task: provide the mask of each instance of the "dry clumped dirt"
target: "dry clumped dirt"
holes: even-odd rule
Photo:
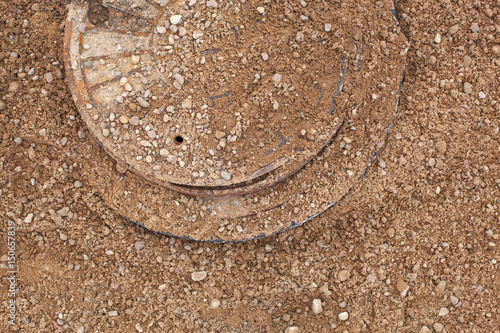
[[[407,69],[398,117],[376,164],[340,203],[301,227],[258,241],[221,245],[184,241],[154,234],[127,221],[101,203],[96,191],[83,181],[91,155],[82,155],[90,146],[99,151],[78,114],[65,81],[62,60],[62,38],[68,2],[8,0],[0,2],[0,146],[1,288],[0,331],[41,332],[285,332],[397,332],[499,332],[500,278],[498,273],[500,222],[500,146],[499,141],[500,1],[401,1],[396,5],[402,28],[411,45],[407,57]],[[15,222],[18,294],[15,325],[8,325],[7,240],[9,220]],[[322,311],[312,311],[314,299],[320,299]]]

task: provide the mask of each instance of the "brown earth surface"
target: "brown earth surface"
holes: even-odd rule
[[[285,332],[353,332],[500,332],[500,276],[498,271],[500,223],[500,146],[499,142],[500,88],[500,1],[403,1],[396,4],[400,22],[410,44],[398,118],[377,161],[342,201],[305,225],[272,237],[243,243],[218,245],[159,236],[124,219],[105,206],[89,179],[89,161],[103,154],[80,118],[66,84],[62,60],[63,34],[69,1],[8,0],[0,2],[0,252],[0,331],[30,332]],[[12,268],[17,270],[17,294],[10,298],[8,277]],[[9,302],[16,298],[15,325],[8,324]],[[15,240],[15,267],[8,255],[9,233]],[[313,299],[321,299],[322,313],[315,314],[312,310]],[[206,271],[207,278],[194,282],[192,272]],[[348,320],[338,319],[342,312],[348,312]]]

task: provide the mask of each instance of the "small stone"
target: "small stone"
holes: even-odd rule
[[[434,329],[436,333],[441,333],[443,331],[444,327],[442,324],[438,323],[434,323],[433,326]]]
[[[211,301],[210,305],[212,309],[218,309],[220,306],[221,302],[219,300],[215,299]]]
[[[268,244],[266,244],[265,247],[265,251],[267,252],[271,252],[272,251],[272,247]]]
[[[143,333],[144,331],[141,325],[139,324],[141,323],[136,323],[135,328],[139,333]]]
[[[438,32],[435,36],[434,41],[436,44],[440,44],[442,39],[440,32],[439,34]]]
[[[331,24],[325,24],[325,30],[326,32],[330,32],[332,28]]]
[[[342,282],[343,282],[349,279],[350,277],[350,272],[347,270],[341,270],[338,274],[338,279]]]
[[[396,284],[396,287],[398,291],[402,297],[405,297],[409,289],[409,287],[407,283],[402,279],[399,279]]]
[[[436,143],[436,147],[438,151],[439,152],[444,154],[446,151],[447,147],[447,143],[445,141],[441,140]]]
[[[173,77],[179,84],[183,85],[185,81],[184,77],[178,73],[173,76]]]
[[[291,318],[289,314],[284,314],[282,317],[282,319],[286,322],[288,322]]]
[[[178,25],[181,21],[182,19],[182,15],[174,15],[170,17],[170,23],[174,25]]]
[[[485,99],[486,97],[485,93],[481,91],[480,91],[478,95],[479,98],[481,99]]]
[[[496,54],[500,54],[500,45],[494,45],[492,48],[492,52]]]
[[[312,303],[312,309],[313,313],[317,315],[323,312],[321,301],[321,299],[314,299]]]
[[[457,305],[459,301],[459,299],[453,295],[450,295],[450,301],[453,305]]]
[[[467,94],[471,94],[472,92],[472,85],[470,83],[466,82],[465,84],[464,82],[464,93]]]
[[[47,82],[47,83],[51,83],[53,80],[53,74],[50,72],[49,72],[45,74],[44,77]]]
[[[141,97],[139,97],[138,96],[137,101],[141,107],[146,108],[150,106],[150,104],[145,100]]]
[[[431,157],[428,161],[428,164],[430,167],[434,167],[436,162],[434,158]]]
[[[426,326],[424,326],[420,329],[419,333],[432,333],[431,329]]]
[[[107,314],[111,317],[115,317],[118,316],[118,312],[116,311],[111,311]]]
[[[66,234],[62,233],[61,233],[59,237],[60,237],[61,240],[66,241],[68,237],[67,236]]]
[[[215,137],[219,140],[223,138],[223,136],[224,138],[226,134],[224,132],[217,130],[215,133]]]
[[[6,106],[4,102],[0,102],[0,111],[6,110],[5,109]]]
[[[436,287],[435,288],[434,292],[438,295],[442,294],[444,291],[446,287],[446,282],[444,281],[440,281]]]
[[[185,109],[191,109],[192,107],[192,99],[190,98],[185,98],[187,99],[183,100],[182,104],[182,108]]]
[[[200,281],[204,280],[207,276],[207,275],[206,271],[199,271],[197,272],[193,272],[191,275],[192,280],[195,281]]]
[[[439,316],[445,316],[449,314],[449,310],[445,307],[444,307],[440,309],[438,315]]]
[[[257,11],[261,14],[264,14],[265,12],[265,8],[263,7],[257,7]]]
[[[262,53],[262,57],[264,61],[267,61],[269,59],[269,55],[266,53]]]
[[[379,159],[378,163],[380,168],[385,168],[386,166],[386,164],[384,160],[383,159]]]
[[[140,62],[140,56],[136,55],[132,55],[131,59],[134,64],[136,64]]]
[[[128,123],[130,119],[125,115],[121,115],[119,118],[120,123],[125,124],[127,124]]]
[[[348,312],[342,312],[338,314],[338,316],[339,320],[344,321],[346,321],[349,317],[349,316]]]
[[[129,119],[129,123],[132,125],[136,126],[139,125],[139,118],[137,116],[133,116],[133,117]]]
[[[213,0],[208,0],[207,3],[207,7],[217,8],[218,6],[217,1]]]
[[[300,332],[299,328],[295,326],[291,326],[291,327],[286,328],[285,333],[298,333]]]
[[[17,92],[19,88],[19,84],[16,82],[12,82],[9,86],[8,91],[11,92]]]
[[[75,181],[74,186],[76,188],[81,188],[82,186],[82,182],[78,181]]]
[[[222,171],[221,173],[221,177],[226,180],[230,180],[231,179],[231,175],[230,173],[226,171]]]
[[[273,81],[276,83],[278,83],[282,80],[282,76],[279,74],[275,74],[273,77]]]
[[[165,26],[157,26],[157,32],[160,34],[165,34],[167,30]]]
[[[35,214],[31,213],[27,215],[24,220],[25,223],[31,223],[33,220],[34,215]]]
[[[134,246],[137,251],[142,250],[145,246],[145,241],[137,241]]]
[[[472,23],[471,27],[471,31],[474,33],[479,31],[479,27],[477,23]]]
[[[168,157],[170,153],[169,152],[167,149],[161,149],[160,151],[160,155],[163,157]]]
[[[22,144],[23,140],[22,138],[18,137],[17,136],[14,140],[15,143],[19,145]]]

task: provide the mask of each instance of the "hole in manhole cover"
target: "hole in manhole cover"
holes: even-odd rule
[[[296,4],[275,2],[171,2],[164,0],[103,0],[90,2],[74,1],[70,8],[65,35],[65,61],[69,85],[82,118],[97,141],[126,173],[122,175],[107,162],[92,161],[110,189],[100,193],[106,203],[124,216],[155,231],[196,239],[219,241],[242,240],[265,236],[300,224],[323,211],[342,198],[367,169],[380,148],[395,115],[404,66],[406,41],[392,12],[392,1],[365,4],[368,10],[358,10],[357,2]]]

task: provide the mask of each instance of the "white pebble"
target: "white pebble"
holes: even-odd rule
[[[314,299],[312,303],[312,310],[314,314],[321,314],[319,313],[323,312],[321,301],[321,299]]]
[[[348,312],[342,312],[341,314],[340,312],[338,316],[339,320],[343,321],[346,321],[349,317],[349,316]]]

